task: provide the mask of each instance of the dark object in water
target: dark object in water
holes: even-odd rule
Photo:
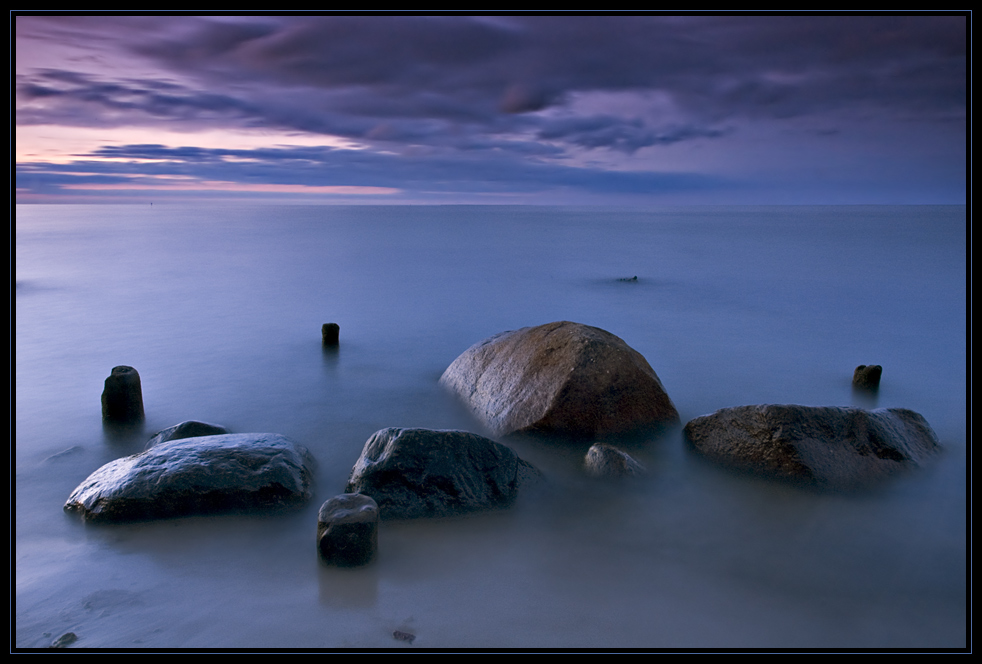
[[[117,366],[112,369],[111,375],[105,380],[104,389],[101,397],[103,421],[120,424],[131,424],[144,421],[144,409],[140,376],[134,368],[127,366]]]
[[[858,365],[855,370],[852,382],[853,387],[868,390],[878,390],[883,368],[879,365]]]
[[[936,435],[922,415],[910,410],[897,408],[870,410],[847,407],[816,407],[796,405],[751,405],[722,409],[712,414],[693,419],[684,428],[685,439],[701,454],[726,466],[777,477],[802,481],[833,489],[861,488],[908,469],[919,467],[941,450]]]
[[[411,644],[416,637],[414,634],[409,633],[398,630],[393,631],[393,638],[401,641],[405,641]]]
[[[371,496],[378,505],[382,519],[402,519],[449,516],[470,512],[508,507],[516,498],[520,489],[540,476],[539,471],[517,456],[510,448],[476,434],[462,431],[388,428],[376,432],[367,442],[349,477],[345,492]]]
[[[602,443],[596,443],[589,448],[585,458],[585,466],[588,473],[594,477],[611,479],[625,477],[640,476],[646,473],[645,467],[628,454],[610,445]]]
[[[223,426],[193,420],[189,420],[167,428],[160,431],[151,438],[146,445],[146,449],[167,441],[214,435],[221,435],[231,433]]]
[[[337,346],[339,343],[339,325],[335,323],[326,323],[322,325],[322,342],[324,346]]]
[[[637,282],[638,280],[638,276],[634,276],[630,278],[618,278],[617,281],[622,282]]]
[[[65,648],[75,642],[78,637],[72,632],[67,632],[54,641],[49,647],[55,649]]]
[[[375,500],[366,495],[354,493],[346,493],[334,497],[325,502],[319,510],[317,530],[317,544],[320,555],[326,562],[341,566],[354,566],[366,564],[374,558],[378,547],[379,508]]]

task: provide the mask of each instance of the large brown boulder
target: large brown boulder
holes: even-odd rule
[[[684,428],[685,437],[697,451],[722,464],[745,470],[837,488],[860,487],[902,470],[920,465],[940,450],[936,435],[924,418],[916,412],[904,409],[880,409],[870,411],[852,407],[814,407],[795,405],[752,405],[719,410],[713,414],[692,419]]]
[[[469,348],[452,363],[441,377],[441,382],[459,395],[478,419],[496,436],[520,433],[556,435],[568,438],[593,440],[633,434],[656,426],[679,423],[678,413],[656,374],[644,357],[619,338],[601,329],[565,321],[497,334]]]
[[[73,491],[64,507],[65,511],[79,514],[87,521],[107,522],[151,519],[247,508],[262,508],[302,502],[309,498],[314,462],[307,449],[278,434],[266,433],[245,433],[186,438],[161,443],[140,454],[114,460],[95,471]]]

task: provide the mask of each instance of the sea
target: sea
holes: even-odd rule
[[[967,210],[965,206],[711,206],[634,208],[503,206],[343,206],[251,203],[183,204],[148,205],[18,205],[15,216],[12,436],[12,648],[44,648],[70,632],[71,648],[130,649],[918,649],[964,648],[968,638]],[[597,326],[618,336],[648,359],[680,413],[682,423],[725,407],[769,403],[913,409],[932,425],[944,450],[933,462],[862,491],[839,494],[736,473],[712,464],[686,446],[680,426],[632,443],[630,451],[648,470],[632,481],[594,481],[582,469],[584,444],[502,439],[547,478],[508,509],[458,517],[381,523],[377,559],[366,567],[342,569],[321,564],[314,544],[318,508],[340,492],[368,437],[385,426],[486,431],[437,380],[466,348],[498,332],[563,320]],[[93,526],[62,510],[71,491],[102,464],[141,451],[154,432],[191,419],[220,424],[235,432],[280,432],[307,447],[318,462],[312,500],[299,509]],[[141,376],[146,421],[125,435],[102,428],[100,399],[104,380],[116,365],[134,366]],[[860,363],[884,367],[879,392],[853,393],[851,375]],[[322,347],[322,324],[340,325],[339,348]]]

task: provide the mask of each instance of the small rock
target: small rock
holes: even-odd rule
[[[342,494],[325,502],[319,510],[317,532],[318,550],[325,561],[336,565],[351,566],[366,564],[374,558],[378,545],[379,507],[371,497],[360,494]]]
[[[65,648],[75,642],[78,637],[72,631],[64,634],[54,641],[49,647],[57,649],[60,648]]]
[[[853,387],[872,391],[878,389],[882,373],[882,367],[879,365],[860,365],[856,367],[852,381]]]
[[[643,465],[626,453],[612,446],[598,442],[590,447],[585,458],[585,465],[588,473],[594,477],[603,478],[614,478],[644,475],[646,471]]]
[[[186,421],[165,429],[154,435],[148,442],[146,447],[149,448],[164,442],[195,437],[200,437],[214,435],[221,435],[230,433],[226,428],[218,425],[197,421]]]
[[[325,323],[322,327],[322,342],[324,346],[337,346],[339,343],[339,325],[335,323]]]
[[[394,639],[407,642],[411,644],[415,640],[416,636],[413,634],[405,632],[398,630],[394,630],[393,635]]]
[[[53,461],[78,454],[84,450],[83,446],[76,445],[59,452],[51,455],[43,460],[49,462]]]
[[[134,368],[127,366],[118,366],[113,368],[110,376],[105,380],[104,389],[101,397],[102,405],[102,416],[104,421],[119,424],[132,424],[144,421],[144,409],[140,376]]]

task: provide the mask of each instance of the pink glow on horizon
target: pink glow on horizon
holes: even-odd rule
[[[148,191],[154,190],[175,191],[216,191],[270,193],[354,195],[389,195],[401,193],[401,189],[384,187],[360,186],[315,186],[291,184],[252,184],[216,181],[206,181],[204,182],[185,182],[169,184],[74,184],[63,185],[63,189],[101,191],[119,190]]]

